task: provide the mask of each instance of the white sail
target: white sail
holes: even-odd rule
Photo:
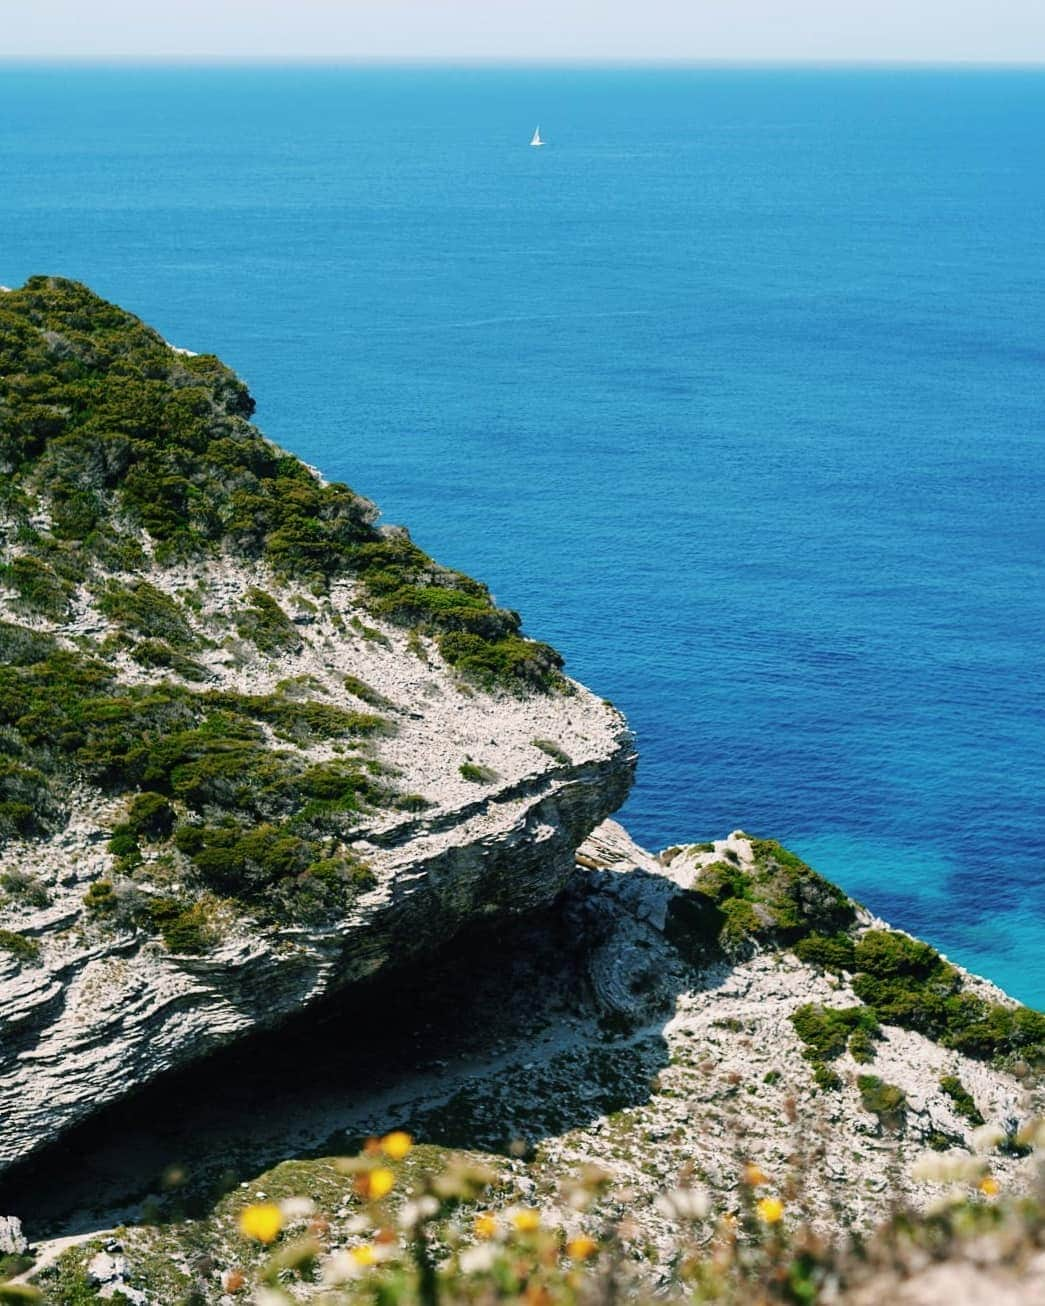
[[[534,147],[539,147],[544,145],[545,143],[541,138],[539,124],[535,130],[533,137],[531,140],[530,145]]]

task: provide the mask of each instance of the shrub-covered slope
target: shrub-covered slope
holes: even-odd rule
[[[548,689],[559,683],[561,660],[553,649],[521,638],[519,615],[495,607],[484,585],[436,565],[402,533],[383,534],[374,527],[375,507],[342,484],[327,484],[299,460],[272,445],[248,422],[256,407],[244,384],[215,357],[176,350],[138,319],[74,282],[39,276],[0,297],[0,463],[3,503],[13,547],[1,576],[25,610],[58,619],[69,615],[76,586],[147,563],[219,556],[222,551],[268,564],[275,575],[304,582],[321,594],[335,576],[359,577],[361,601],[374,613],[433,634],[449,663],[482,680]],[[150,635],[176,645],[185,632],[172,611],[162,633],[154,630],[160,613],[145,614]]]
[[[26,1200],[27,1225],[42,1236],[116,1221],[73,1213],[98,1198],[95,1170],[120,1177],[107,1196],[121,1220],[118,1276],[92,1238],[36,1277],[48,1303],[109,1273],[112,1286],[161,1302],[252,1293],[276,1302],[525,1301],[828,1302],[930,1301],[935,1269],[953,1280],[947,1301],[979,1301],[1004,1288],[1008,1302],[1036,1301],[1042,1283],[1041,1096],[1027,1043],[980,1058],[861,1003],[859,975],[895,968],[915,952],[924,971],[948,963],[906,935],[891,931],[777,843],[741,835],[652,857],[609,821],[580,847],[578,873],[553,909],[470,941],[349,1006],[254,1046],[252,1090],[237,1090],[224,1059],[179,1092],[189,1108],[178,1125],[166,1120],[164,1089],[140,1105],[117,1149],[102,1121],[79,1174],[70,1174],[66,1150],[52,1152],[48,1172],[61,1195]],[[717,928],[686,935],[695,895],[712,896],[725,879],[751,903],[758,930],[741,936],[723,912]],[[1015,1019],[1021,1010],[986,983],[954,967],[959,992]],[[805,955],[826,919],[839,926],[829,968]],[[140,1155],[156,1155],[177,1178],[163,1186],[141,1172]],[[218,1095],[223,1111],[201,1123],[192,1103]],[[425,1246],[438,1266],[438,1283],[424,1280]],[[867,971],[834,963],[843,949]]]
[[[163,1069],[383,965],[439,944],[473,916],[529,909],[553,896],[571,872],[575,844],[624,799],[632,772],[631,740],[618,712],[563,676],[557,653],[521,635],[518,615],[496,608],[484,586],[429,560],[401,529],[378,529],[374,505],[273,446],[248,422],[254,404],[241,382],[215,358],[177,351],[141,322],[74,283],[41,278],[0,296],[0,1076],[13,1107],[0,1143],[0,1168],[105,1097],[118,1096]],[[56,1083],[84,1080],[54,1101]]]

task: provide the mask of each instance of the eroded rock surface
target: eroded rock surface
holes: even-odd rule
[[[530,911],[554,899],[573,872],[576,845],[626,797],[634,766],[632,739],[619,712],[561,674],[557,653],[522,636],[517,615],[496,607],[483,586],[428,559],[401,529],[377,528],[375,506],[272,446],[249,422],[254,401],[219,360],[174,349],[141,323],[75,284],[39,278],[3,297],[0,329],[0,706],[0,1171],[87,1115],[223,1044],[296,1013],[331,991],[441,947],[475,920]]]

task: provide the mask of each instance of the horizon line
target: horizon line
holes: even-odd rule
[[[364,55],[294,54],[227,54],[127,53],[119,54],[32,53],[28,54],[0,55],[0,68],[24,66],[100,67],[123,66],[179,66],[361,67],[522,68],[594,68],[755,69],[978,70],[1045,70],[1045,57],[980,60],[960,58],[930,59],[894,57],[886,58],[837,58],[713,57],[695,58],[666,55],[640,57],[584,56],[431,55],[369,54]]]

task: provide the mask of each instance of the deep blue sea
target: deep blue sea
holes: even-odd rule
[[[1045,582],[1045,72],[348,68],[0,69],[0,283],[48,272],[81,279],[155,324],[175,344],[219,353],[252,384],[263,429],[328,474],[367,494],[439,559],[478,576],[568,658],[569,670],[625,709],[638,735],[641,775],[623,816],[649,846],[721,835],[736,826],[779,837],[876,910],[1027,1000],[1045,1007]],[[538,120],[548,148],[526,144]]]

